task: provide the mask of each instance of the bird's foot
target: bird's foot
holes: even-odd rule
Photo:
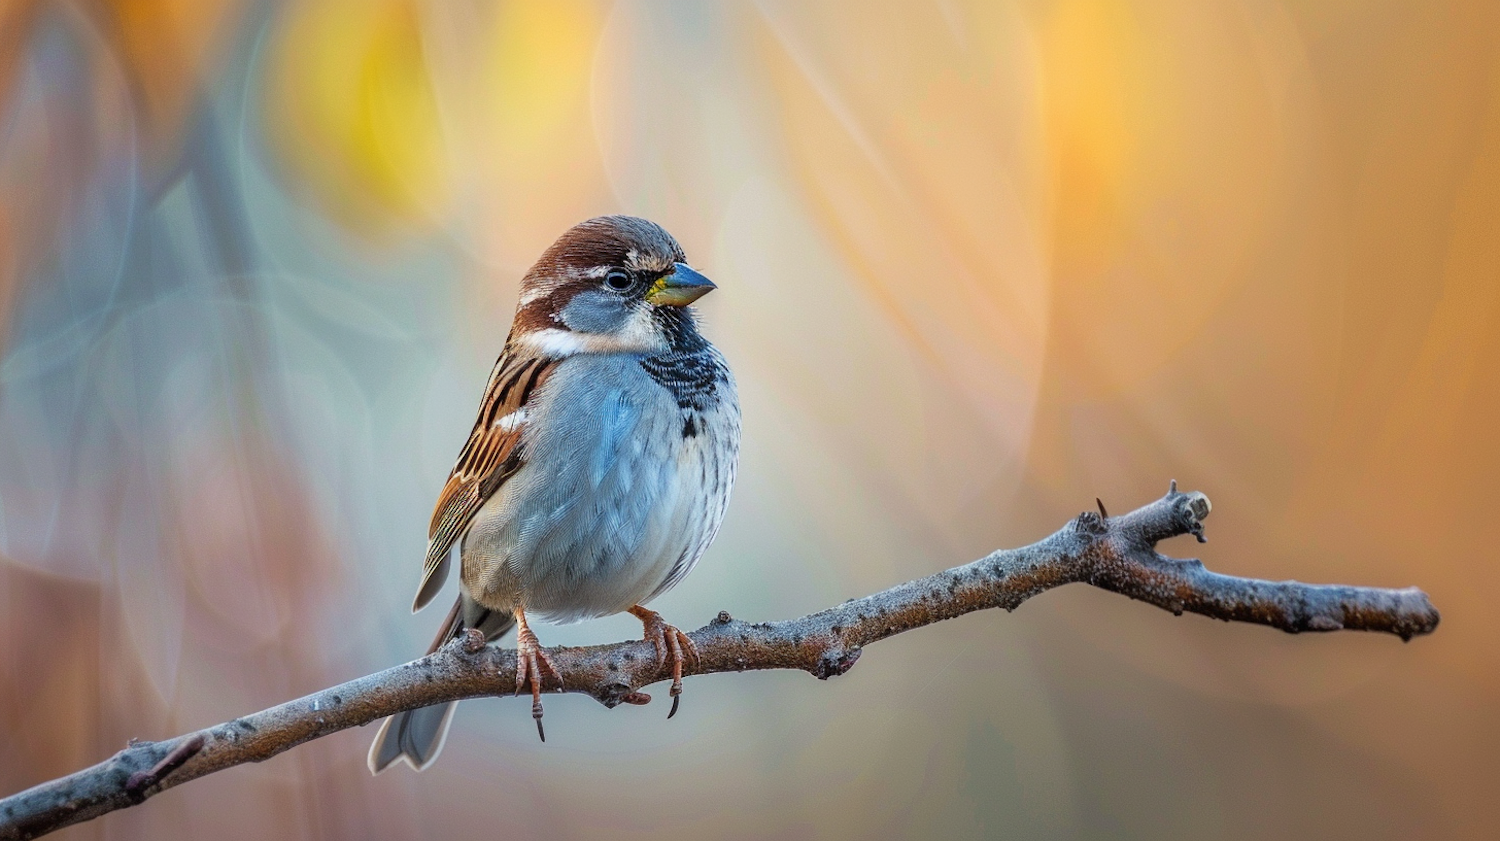
[[[669,693],[672,698],[672,704],[668,716],[669,720],[677,711],[682,691],[682,676],[685,662],[690,658],[695,667],[700,661],[699,652],[690,637],[679,629],[665,622],[659,613],[638,605],[628,611],[642,621],[644,630],[644,639],[652,643],[657,652],[659,662],[664,663],[670,661],[672,669],[672,681]]]
[[[545,743],[545,734],[542,722],[543,712],[541,695],[545,672],[550,672],[561,691],[564,681],[559,671],[534,634],[524,622],[518,619],[517,640],[517,664],[516,695],[520,695],[528,684],[533,698],[532,715],[535,721],[540,739]]]

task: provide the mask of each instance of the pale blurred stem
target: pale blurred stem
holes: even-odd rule
[[[1202,539],[1202,521],[1211,508],[1203,493],[1178,493],[1175,486],[1164,498],[1120,517],[1085,512],[1050,537],[1025,548],[999,551],[977,561],[794,620],[753,624],[723,614],[690,635],[701,657],[685,674],[796,668],[822,679],[848,672],[868,644],[902,632],[986,608],[1014,608],[1033,595],[1064,584],[1085,582],[1180,614],[1187,611],[1219,619],[1266,624],[1292,633],[1346,629],[1389,632],[1405,639],[1434,630],[1440,618],[1423,591],[1311,585],[1240,578],[1208,572],[1199,561],[1168,558],[1155,551],[1157,541],[1190,533]],[[135,743],[101,764],[0,800],[0,839],[32,837],[138,803],[163,790],[235,765],[268,759],[299,744],[402,711],[465,698],[514,694],[516,652],[480,645],[473,637],[456,640],[430,656],[238,719],[166,741]],[[645,701],[639,688],[670,678],[670,669],[644,640],[550,651],[566,682],[564,691],[588,694],[608,706]]]

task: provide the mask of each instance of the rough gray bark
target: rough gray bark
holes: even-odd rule
[[[1208,572],[1198,560],[1167,558],[1154,550],[1160,540],[1191,533],[1203,541],[1202,524],[1211,507],[1203,493],[1179,493],[1174,482],[1166,497],[1120,517],[1086,511],[1055,534],[1026,548],[998,551],[982,559],[794,620],[751,624],[723,614],[690,635],[701,656],[684,674],[799,668],[823,680],[850,670],[869,643],[912,629],[986,608],[1014,608],[1033,595],[1065,584],[1083,582],[1178,613],[1188,611],[1223,620],[1266,624],[1292,633],[1346,629],[1389,632],[1406,639],[1435,630],[1440,617],[1424,592],[1263,581]],[[407,710],[459,699],[513,694],[517,658],[512,650],[484,646],[477,634],[456,640],[429,656],[234,720],[161,742],[136,742],[100,764],[0,800],[0,839],[32,838],[142,801],[161,791],[240,763],[265,760],[304,742]],[[562,691],[588,694],[607,706],[650,701],[640,688],[671,676],[648,642],[634,641],[607,645],[549,650],[566,681]]]

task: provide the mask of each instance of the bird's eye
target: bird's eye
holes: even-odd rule
[[[606,285],[610,288],[617,291],[623,291],[630,288],[633,282],[633,278],[625,271],[616,269],[612,271],[606,276],[605,281]]]

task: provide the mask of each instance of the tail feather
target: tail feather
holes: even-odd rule
[[[404,761],[415,770],[422,771],[434,761],[443,748],[457,701],[399,713],[383,721],[368,755],[368,766],[372,774],[378,774],[399,761]],[[476,628],[485,634],[487,641],[497,639],[514,625],[514,617],[488,610],[460,595],[427,653],[432,653],[469,627]]]
[[[403,712],[386,719],[377,734],[368,757],[368,764],[372,774],[378,774],[397,762],[403,760],[416,771],[425,770],[437,757],[442,750],[457,702]]]

